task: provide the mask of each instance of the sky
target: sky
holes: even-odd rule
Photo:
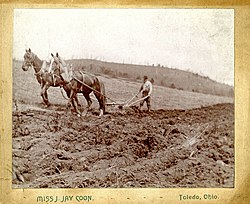
[[[209,77],[212,79],[225,84],[234,85],[234,9],[14,9],[13,57],[22,60],[26,49],[30,48],[41,59],[49,61],[51,52],[54,53],[58,52],[64,59],[79,59],[83,58],[94,59],[111,62],[139,64],[146,65],[158,65],[190,71]]]

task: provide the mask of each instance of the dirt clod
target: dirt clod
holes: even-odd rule
[[[121,115],[116,112],[111,112],[103,117],[99,117],[89,112],[87,116],[78,118],[71,113],[46,111],[46,110],[28,110],[24,113],[13,113],[13,163],[15,163],[16,172],[13,176],[13,187],[20,188],[24,187],[41,188],[92,188],[99,187],[103,188],[136,187],[233,187],[233,179],[230,179],[234,172],[234,139],[233,104],[222,104],[187,110],[153,110],[149,113],[132,108],[126,111]]]

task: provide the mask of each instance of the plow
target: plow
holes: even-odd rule
[[[134,100],[138,97],[139,93],[135,95],[131,98],[127,100],[122,102],[123,101],[117,101],[108,97],[105,95],[104,95],[108,100],[109,98],[109,102],[106,103],[107,106],[110,106],[117,107],[122,110],[122,109],[126,109],[135,105],[149,97],[149,95],[136,100]],[[97,101],[97,99],[93,97],[90,98],[94,101]]]
[[[138,96],[139,93],[135,95],[130,99],[124,102],[114,102],[116,101],[106,103],[107,106],[118,106],[119,109],[128,108],[135,105],[149,97],[149,95],[139,99],[135,100],[136,96],[137,98]]]

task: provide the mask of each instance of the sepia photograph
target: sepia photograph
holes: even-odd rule
[[[12,87],[12,189],[62,188],[235,188],[235,137],[234,40],[234,9],[85,9],[65,9],[31,8],[23,9],[19,8],[13,10]]]

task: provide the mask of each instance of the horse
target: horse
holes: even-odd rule
[[[78,70],[72,70],[72,67],[69,67],[65,62],[59,55],[57,52],[55,57],[52,52],[51,55],[54,59],[54,63],[60,68],[58,69],[64,70],[65,75],[69,74],[67,75],[69,76],[64,76],[62,77],[69,80],[64,82],[65,83],[63,87],[65,91],[70,93],[69,96],[69,101],[73,106],[78,116],[82,115],[81,114],[77,107],[76,98],[77,93],[82,93],[86,100],[88,105],[87,109],[89,110],[91,106],[92,102],[91,98],[90,97],[90,93],[93,92],[97,100],[98,100],[100,113],[99,116],[102,116],[105,112],[105,102],[106,104],[105,88],[104,84],[99,78],[92,74],[88,74]]]
[[[36,78],[38,82],[41,86],[41,95],[44,103],[47,108],[50,104],[48,100],[48,96],[47,91],[51,86],[54,87],[61,87],[65,84],[65,80],[63,79],[61,75],[62,73],[60,69],[52,68],[54,60],[52,59],[50,66],[50,68],[48,68],[48,64],[45,60],[43,61],[35,54],[32,52],[30,48],[27,50],[26,48],[25,52],[26,51],[24,55],[24,61],[22,67],[23,71],[27,71],[31,66],[34,69]],[[65,90],[68,97],[70,96],[70,94],[69,89]],[[73,100],[75,100],[77,104],[79,104],[77,98],[77,97]]]

